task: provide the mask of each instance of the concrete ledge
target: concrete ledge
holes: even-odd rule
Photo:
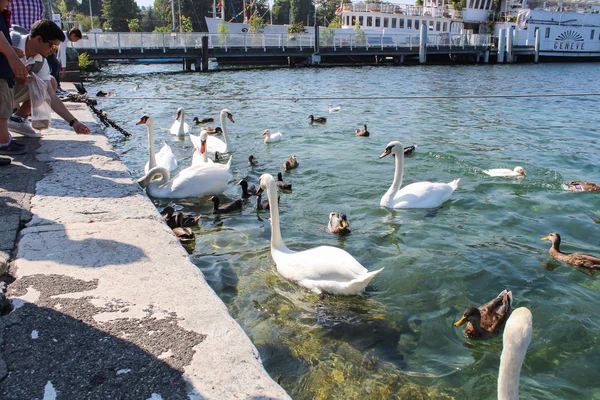
[[[126,398],[147,399],[156,394],[163,398],[208,399],[289,398],[285,391],[271,379],[264,369],[257,350],[217,296],[207,284],[201,272],[190,261],[188,255],[102,135],[79,136],[59,125],[43,136],[37,158],[48,165],[49,171],[38,183],[31,203],[32,221],[21,232],[16,257],[11,266],[11,273],[16,279],[9,287],[8,295],[18,308],[0,320],[0,348],[9,373],[0,385],[0,399],[43,398],[45,393],[56,391],[58,398]],[[77,118],[85,122],[93,119],[87,109],[76,108]],[[80,104],[67,103],[69,108]]]

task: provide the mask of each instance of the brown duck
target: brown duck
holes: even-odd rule
[[[282,174],[283,173],[279,172],[277,174],[277,179],[276,184],[278,187],[279,188],[285,190],[292,190],[292,184],[288,182],[284,181],[283,182]]]
[[[284,171],[287,171],[298,167],[299,164],[297,160],[295,155],[291,155],[290,158],[283,163],[283,167]]]
[[[367,124],[363,125],[363,129],[356,129],[356,136],[364,137],[368,137],[370,136],[370,132],[367,129]]]
[[[331,212],[329,216],[328,230],[333,234],[343,235],[351,233],[351,229],[347,220],[347,216],[343,213],[335,212]]]
[[[414,152],[417,147],[417,145],[413,145],[413,146],[404,147],[404,155],[406,156],[410,155]]]
[[[268,199],[264,200],[261,200],[262,194],[263,193],[259,193],[257,194],[256,195],[256,200],[255,209],[258,210],[270,210],[270,206],[269,201]],[[280,196],[278,195],[277,199],[277,203],[280,204]]]
[[[324,117],[315,117],[312,115],[310,115],[306,118],[310,119],[310,124],[317,123],[326,123],[327,119]]]
[[[478,308],[470,307],[466,310],[462,318],[453,325],[457,327],[469,322],[464,332],[465,337],[472,339],[487,339],[492,338],[502,333],[505,324],[510,314],[513,297],[512,292],[508,290],[504,290],[494,299]]]
[[[569,183],[568,188],[569,191],[600,191],[600,186],[597,185],[591,182],[579,181],[573,181]]]
[[[580,253],[573,253],[569,254],[560,252],[561,236],[557,233],[554,232],[541,239],[552,241],[552,245],[549,251],[550,255],[557,260],[573,266],[594,269],[600,269],[600,258],[592,255]]]
[[[220,204],[220,200],[217,196],[213,196],[208,199],[213,202],[213,214],[221,214],[228,213],[241,210],[244,202],[240,199],[221,205]]]
[[[211,122],[214,122],[214,118],[205,118],[199,119],[198,117],[194,117],[193,122],[195,122],[195,125],[199,125]]]

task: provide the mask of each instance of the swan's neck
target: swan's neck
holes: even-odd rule
[[[169,182],[170,177],[170,173],[166,168],[162,167],[155,167],[150,170],[144,179],[147,184],[146,188],[146,192],[150,195],[154,197],[164,197],[164,195],[170,193],[171,191],[170,185],[164,185]],[[160,179],[153,179],[157,176],[160,176]]]
[[[180,118],[180,124],[178,133],[179,135],[183,135],[185,134],[184,127],[184,118],[185,112],[183,111],[181,111]]]
[[[403,168],[404,156],[403,151],[395,155],[395,170],[394,179],[391,186],[383,197],[381,202],[387,204],[390,200],[394,198],[395,195],[398,191],[402,185],[403,177]]]
[[[147,127],[148,138],[149,160],[149,170],[157,166],[156,161],[154,149],[154,125],[152,121],[149,121],[146,123]]]
[[[279,215],[277,195],[277,188],[274,183],[267,186],[267,193],[270,206],[271,230],[271,248],[281,251],[286,251],[288,250],[283,241],[281,236]]]
[[[221,126],[225,144],[225,152],[229,152],[229,142],[228,137],[227,122],[227,118],[225,112],[220,115]]]
[[[527,348],[525,345],[525,349],[508,347],[503,350],[501,357],[498,384],[498,400],[519,400],[519,382],[520,372]]]

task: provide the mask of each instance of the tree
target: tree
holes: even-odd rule
[[[107,19],[107,23],[110,29],[115,32],[129,32],[128,21],[139,17],[140,11],[135,0],[103,0],[102,7],[103,16]]]
[[[191,21],[190,18],[186,17],[182,15],[180,19],[181,20],[180,25],[181,27],[180,32],[193,32],[193,26]]]
[[[290,0],[275,0],[274,4],[272,8],[273,18],[273,24],[289,24],[290,8]]]
[[[141,30],[140,23],[139,19],[135,18],[128,21],[128,27],[130,32],[140,32]]]
[[[154,12],[153,7],[148,7],[142,14],[142,19],[140,25],[142,33],[143,32],[153,32],[156,27],[156,18]]]
[[[311,0],[290,0],[290,24],[307,21],[314,23],[314,5]]]

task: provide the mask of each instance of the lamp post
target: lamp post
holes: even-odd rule
[[[175,19],[175,15],[174,0],[170,0],[171,4],[172,18],[172,32],[175,32],[176,30]]]
[[[89,0],[90,17],[91,25],[91,32],[94,29],[93,22],[92,4],[92,0]]]

